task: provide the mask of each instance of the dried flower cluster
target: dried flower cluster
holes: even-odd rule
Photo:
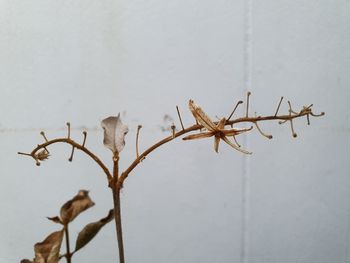
[[[110,171],[104,163],[92,152],[85,146],[87,136],[87,132],[83,132],[83,141],[81,144],[70,138],[70,123],[67,123],[68,131],[67,137],[48,140],[43,132],[40,133],[44,137],[45,142],[37,146],[29,153],[19,153],[33,158],[37,165],[48,158],[50,154],[47,147],[53,144],[60,143],[66,143],[72,146],[72,150],[68,160],[72,162],[75,149],[81,150],[93,159],[102,170],[107,177],[108,185],[112,190],[114,205],[113,216],[115,219],[120,263],[125,263],[123,241],[121,218],[120,201],[120,191],[123,186],[125,180],[137,165],[146,158],[146,156],[162,145],[171,141],[176,138],[191,132],[197,132],[193,134],[185,136],[182,140],[190,140],[214,137],[214,150],[218,153],[220,140],[222,140],[234,149],[245,154],[252,154],[249,151],[242,149],[235,136],[251,131],[255,126],[262,136],[272,140],[272,135],[264,133],[258,124],[260,122],[274,120],[278,120],[281,125],[289,121],[293,137],[297,136],[294,130],[293,120],[297,118],[306,117],[308,125],[310,122],[310,116],[316,117],[323,116],[325,113],[315,114],[311,111],[313,105],[305,106],[299,111],[294,111],[289,100],[288,103],[289,109],[288,114],[283,115],[279,115],[279,111],[283,98],[281,97],[274,115],[264,116],[257,116],[251,117],[249,114],[249,106],[250,92],[248,92],[246,99],[246,109],[245,116],[236,118],[232,118],[237,108],[244,101],[239,101],[235,106],[228,118],[223,117],[218,121],[212,121],[210,117],[196,104],[191,99],[189,102],[189,108],[195,119],[196,123],[186,128],[184,126],[179,109],[176,105],[177,112],[181,128],[178,132],[175,125],[171,125],[171,134],[148,148],[141,153],[139,151],[139,139],[142,126],[138,124],[136,138],[136,158],[123,172],[119,172],[119,155],[125,145],[125,137],[128,131],[128,127],[121,122],[120,115],[106,118],[101,123],[104,133],[104,145],[112,151],[113,159],[113,171]],[[91,203],[86,200],[87,192],[80,192],[80,194],[62,207],[60,217],[50,218],[54,221],[64,225],[64,231],[68,230],[68,223],[84,210],[90,207]],[[42,262],[56,263],[61,257],[57,256],[59,251],[58,246],[62,240],[63,230],[54,233],[44,240],[45,252],[41,252],[39,243],[35,246],[36,259],[35,263]],[[90,240],[94,235],[94,231],[103,226],[105,222],[112,220],[110,213],[107,217],[86,228],[83,240]],[[248,128],[238,128],[233,126],[240,123],[249,123],[253,125]],[[64,255],[69,263],[72,256],[74,252],[68,252]],[[84,241],[75,247],[79,249],[85,245]],[[73,205],[78,201],[82,205],[77,208]],[[40,261],[42,256],[46,261]],[[67,244],[67,252],[70,248]],[[81,200],[85,200],[82,204]]]

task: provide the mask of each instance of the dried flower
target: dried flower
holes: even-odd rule
[[[49,155],[48,151],[45,149],[42,150],[35,155],[36,159],[42,161],[46,160],[47,158],[48,160]]]
[[[206,138],[214,136],[214,150],[218,153],[219,144],[221,139],[236,150],[246,154],[252,154],[247,151],[240,148],[240,146],[236,145],[229,140],[226,136],[231,136],[233,137],[242,133],[248,131],[252,129],[252,127],[248,129],[234,128],[233,129],[225,130],[226,118],[222,118],[216,125],[201,108],[201,107],[194,103],[192,99],[189,102],[189,108],[197,122],[203,126],[207,131],[202,132],[184,137],[183,140],[190,140],[195,139]]]

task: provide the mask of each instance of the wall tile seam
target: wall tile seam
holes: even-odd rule
[[[250,213],[249,215],[250,186],[250,160],[248,156],[244,155],[243,157],[242,174],[242,202],[241,207],[242,219],[241,242],[240,263],[249,263],[249,221]],[[252,90],[252,25],[252,0],[244,0],[244,56],[244,89],[245,93]],[[245,134],[243,138],[243,144],[245,148],[249,149],[249,137]]]

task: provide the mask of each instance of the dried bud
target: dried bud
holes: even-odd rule
[[[45,149],[42,150],[35,155],[37,160],[43,161],[47,159],[48,159],[49,155],[48,151]]]

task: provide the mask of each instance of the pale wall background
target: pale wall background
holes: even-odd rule
[[[51,147],[52,158],[37,168],[31,159],[18,156],[16,151],[29,151],[42,140],[38,132],[45,130],[49,138],[66,135],[65,122],[70,121],[73,127],[73,135],[79,142],[83,130],[88,129],[88,146],[106,161],[110,162],[110,152],[102,146],[102,133],[99,123],[104,117],[122,112],[123,119],[130,127],[126,147],[122,154],[121,165],[125,168],[134,158],[135,131],[138,124],[142,124],[141,149],[167,135],[159,128],[170,124],[163,121],[164,114],[172,116],[177,124],[175,105],[180,105],[186,126],[194,122],[187,108],[188,98],[195,99],[212,117],[228,115],[236,101],[243,98],[247,90],[252,91],[251,110],[263,114],[272,114],[282,94],[298,107],[314,102],[315,110],[325,111],[327,115],[320,119],[313,119],[310,127],[303,119],[296,123],[298,139],[292,139],[288,125],[265,124],[264,129],[274,134],[274,140],[268,141],[255,133],[239,139],[255,154],[244,157],[223,144],[219,156],[212,149],[212,140],[189,142],[175,141],[161,148],[140,165],[126,183],[123,193],[123,219],[127,263],[151,262],[186,263],[309,263],[350,262],[350,200],[349,155],[350,43],[350,2],[345,0],[271,1],[202,0],[150,1],[131,0],[39,0],[35,1],[1,0],[0,5],[0,177],[0,263],[19,262],[21,258],[33,258],[33,244],[59,228],[44,217],[57,215],[60,206],[80,189],[90,189],[96,206],[83,214],[72,224],[72,239],[85,224],[102,217],[113,204],[103,173],[85,156],[77,151],[73,163],[67,162],[71,148],[61,144]],[[75,262],[117,262],[114,224],[105,227],[93,242],[73,258]]]

